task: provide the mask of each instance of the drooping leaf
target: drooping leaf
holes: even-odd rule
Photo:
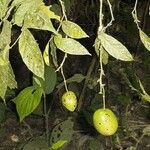
[[[1,65],[0,66],[0,96],[3,100],[5,98],[5,94],[7,89],[7,79],[6,81],[7,69],[6,71],[5,66]]]
[[[20,7],[17,7],[17,9],[14,15],[13,16],[13,20],[14,24],[19,25],[17,26],[22,26],[24,21],[25,16],[31,13],[34,13],[39,6],[42,2],[42,0],[31,0],[33,1],[29,0],[22,1],[18,0],[20,1],[16,1],[16,6],[18,4],[22,4],[18,6]],[[15,4],[15,3],[13,4],[14,6]]]
[[[1,31],[0,38],[0,49],[3,49],[7,46],[5,45],[9,45],[11,41],[11,27],[12,27],[10,22],[6,20],[5,20],[3,24],[2,33]]]
[[[44,63],[41,52],[38,45],[33,36],[28,29],[24,29],[21,34],[21,36],[19,40],[19,51],[24,62],[28,68],[30,70],[36,75],[42,78],[44,78]]]
[[[97,38],[96,37],[94,45],[95,51],[98,57],[100,57],[100,52],[102,49],[102,61],[105,66],[108,62],[109,56],[105,49],[101,46],[101,43],[99,39]]]
[[[8,6],[11,0],[0,0],[0,20],[5,16],[8,8]]]
[[[18,113],[20,118],[20,122],[27,116],[33,112],[40,102],[41,101],[41,97],[43,93],[43,92],[42,88],[36,88],[33,86],[29,87],[28,87],[21,91],[17,97],[16,96],[15,100],[17,111]]]
[[[63,38],[60,36],[54,36],[54,41],[58,49],[59,49],[66,53],[73,55],[91,55],[83,45],[82,45],[77,41],[73,39],[69,38]]]
[[[149,37],[141,30],[139,30],[140,38],[145,47],[150,51],[150,37]]]
[[[67,141],[65,140],[59,140],[55,143],[53,143],[50,150],[57,150],[63,146]]]
[[[67,83],[75,82],[79,83],[83,81],[83,80],[87,77],[81,74],[74,74],[72,77],[66,80]],[[64,82],[60,83],[59,86],[58,84],[56,88],[59,89],[60,89],[64,86]]]
[[[50,66],[49,53],[49,42],[48,42],[43,53],[43,58],[45,62],[46,65],[49,66]]]
[[[11,89],[13,89],[17,87],[17,82],[16,84],[15,77],[13,71],[11,67],[11,65],[9,61],[9,46],[6,46],[6,48],[4,50],[0,51],[0,90],[1,88],[0,93],[0,98],[1,96],[4,101],[5,97],[5,96],[7,88],[8,86]]]
[[[80,26],[73,22],[69,21],[63,21],[62,24],[62,29],[66,35],[72,38],[78,39],[83,38],[89,37],[81,28]]]
[[[57,56],[57,52],[56,51],[57,49],[55,43],[54,45],[54,40],[51,40],[50,43],[51,52],[50,53],[52,57],[54,65],[56,66],[54,67],[58,67]]]
[[[132,55],[129,52],[126,47],[113,37],[103,32],[101,32],[98,37],[100,39],[101,43],[104,48],[109,54],[117,59],[119,59],[123,61],[132,61],[133,59]]]
[[[36,76],[33,77],[33,83],[39,85],[37,86],[41,86],[42,87],[44,92],[46,93],[44,94],[49,94],[54,90],[56,83],[57,79],[57,75],[55,71],[56,70],[51,67],[53,66],[45,66],[45,69],[44,80]]]

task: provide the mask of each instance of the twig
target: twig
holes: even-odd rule
[[[43,94],[43,102],[44,100],[43,105],[44,112],[45,122],[45,129],[47,131],[45,131],[47,143],[49,140],[49,124],[48,126],[49,120],[49,114],[47,112],[46,97],[46,94]]]
[[[12,49],[18,41],[20,39],[21,33],[16,40],[10,47],[10,49]]]
[[[111,20],[110,21],[106,26],[105,28],[104,26],[104,30],[107,30],[105,29],[112,25],[113,20],[114,22],[114,17],[112,9],[112,6],[109,0],[107,0],[107,4],[108,3],[111,15]]]
[[[65,18],[66,21],[67,19],[66,10],[64,4],[65,3],[61,0],[59,0],[60,3],[62,8],[62,12]]]
[[[102,24],[103,18],[103,12],[102,14],[103,6],[103,0],[100,0],[100,4],[99,8],[100,6],[99,15],[99,24],[98,33],[102,30],[103,26],[103,22]]]
[[[11,6],[8,10],[5,16],[0,23],[0,27],[1,26],[2,22],[8,19],[9,16],[13,8],[13,6]]]
[[[63,70],[63,65],[61,68],[61,73],[63,77],[65,88],[67,92],[68,90],[68,89],[65,76]]]
[[[57,72],[62,68],[67,57],[67,53],[65,53],[64,57],[60,65],[55,72]]]
[[[138,20],[137,13],[137,6],[138,0],[136,0],[135,3],[134,8],[132,12],[132,15],[134,19],[134,21],[136,24],[138,29],[140,29],[139,24],[137,24],[141,21]]]

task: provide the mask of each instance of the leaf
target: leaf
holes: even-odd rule
[[[9,45],[11,41],[11,27],[12,27],[10,22],[6,20],[5,20],[3,24],[2,33],[1,31],[0,38],[0,49],[3,49],[7,46],[5,45]]]
[[[24,27],[29,28],[31,28],[43,30],[47,30],[52,32],[56,34],[57,34],[57,32],[53,26],[53,25],[49,17],[50,16],[48,16],[41,10],[37,9],[34,13],[27,14],[25,17],[24,22]]]
[[[56,150],[62,147],[67,141],[65,140],[60,140],[56,142],[57,143],[52,144],[51,148],[52,150]]]
[[[24,62],[28,68],[30,70],[36,75],[42,78],[44,78],[44,63],[41,52],[38,45],[33,36],[28,29],[24,29],[21,34],[21,36],[19,40],[19,51]]]
[[[104,48],[109,54],[117,59],[119,59],[123,61],[132,61],[133,59],[132,55],[129,52],[125,46],[123,45],[117,40],[113,37],[109,35],[105,34],[107,33],[102,32],[102,34],[101,32],[98,38],[100,39],[101,43]]]
[[[43,57],[46,65],[49,66],[50,66],[49,53],[49,42],[48,42],[43,53]]]
[[[72,6],[74,5],[74,0],[63,0],[67,14],[69,14]]]
[[[97,38],[96,37],[94,45],[95,51],[98,57],[100,57],[100,51],[102,50],[103,51],[102,54],[102,61],[105,66],[108,62],[109,56],[105,49],[101,46],[101,43],[99,39]]]
[[[77,39],[89,37],[81,28],[80,26],[73,22],[69,21],[63,21],[62,24],[62,29],[65,34],[70,37],[73,38]]]
[[[19,26],[22,26],[24,21],[25,16],[31,13],[34,13],[38,7],[42,2],[42,0],[31,0],[33,1],[29,0],[25,0],[24,2],[19,0],[20,1],[16,1],[16,5],[18,4],[22,4],[18,7],[17,8],[17,9],[14,15],[13,14],[13,18],[12,20],[14,23],[15,24]],[[14,3],[13,5],[15,5]]]
[[[40,10],[44,12],[43,13],[47,16],[52,19],[56,19],[56,20],[60,21],[60,16],[55,14],[55,12],[51,11],[50,8],[52,6],[45,6],[44,2],[42,5],[41,3]]]
[[[33,77],[33,81],[34,85],[39,84],[37,85],[42,87],[44,92],[46,93],[44,94],[49,94],[54,90],[56,83],[57,79],[57,75],[55,71],[55,69],[54,69],[50,66],[46,66],[45,69],[44,80],[36,76]]]
[[[60,36],[54,36],[54,41],[58,49],[59,49],[66,53],[73,55],[91,55],[87,50],[85,47],[75,40],[74,40],[70,38],[63,38]]]
[[[74,124],[70,117],[68,119],[60,123],[53,128],[50,139],[50,145],[52,145],[54,143],[58,142],[59,140],[66,141],[69,143],[70,142],[73,135],[74,129],[73,131],[73,126]]]
[[[9,61],[9,46],[6,46],[6,48],[4,50],[0,51],[0,90],[1,88],[0,93],[0,98],[1,96],[4,101],[5,97],[5,96],[7,88],[8,86],[11,90],[12,89],[17,87],[17,82],[16,84],[15,77],[13,71],[11,67],[11,65]]]
[[[150,37],[149,37],[141,30],[139,30],[140,38],[145,47],[150,51]]]
[[[146,94],[141,94],[141,98],[145,101],[150,102],[150,95]]]
[[[17,6],[23,3],[24,2],[26,2],[26,0],[13,0],[12,4],[10,5],[13,6]]]
[[[75,82],[79,83],[83,81],[83,80],[87,77],[81,74],[74,74],[72,77],[66,80],[67,83]],[[59,86],[58,84],[56,88],[59,89],[60,89],[64,86],[64,82],[60,83]]]
[[[21,91],[17,97],[16,96],[15,100],[17,111],[18,113],[20,118],[20,122],[27,116],[33,112],[40,102],[41,101],[41,97],[43,93],[43,92],[42,88],[36,88],[33,86],[29,87],[28,87]]]
[[[8,8],[8,6],[11,0],[0,0],[0,20],[2,20],[2,19],[5,15]]]
[[[60,5],[56,4],[53,4],[50,8],[50,10],[56,14],[56,15],[61,16],[62,16],[61,9]]]
[[[57,56],[56,50],[57,50],[55,43],[54,45],[54,40],[51,40],[50,43],[51,53],[50,51],[53,61],[53,62],[56,68],[58,67]]]

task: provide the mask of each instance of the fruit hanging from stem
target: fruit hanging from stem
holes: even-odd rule
[[[112,135],[117,131],[118,127],[118,123],[116,115],[109,109],[107,109],[101,108],[103,109],[98,109],[94,112],[93,117],[93,123],[96,130],[103,135],[107,136],[111,136]]]
[[[75,93],[71,91],[68,91],[64,93],[61,100],[62,100],[62,103],[65,108],[72,112],[76,109],[77,105],[77,99]]]

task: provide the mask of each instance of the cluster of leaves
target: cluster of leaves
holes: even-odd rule
[[[20,117],[20,121],[21,121],[32,112],[33,112],[40,102],[43,94],[50,94],[53,90],[55,86],[56,82],[56,73],[49,61],[49,52],[52,55],[54,64],[57,68],[58,65],[57,60],[57,54],[56,50],[58,49],[62,51],[67,54],[76,55],[91,55],[84,46],[74,39],[79,39],[88,37],[88,35],[82,30],[80,26],[70,21],[66,20],[62,17],[56,14],[51,10],[52,6],[46,6],[42,0],[32,0],[34,1],[26,0],[12,0],[14,1],[6,0],[0,1],[0,5],[3,9],[0,10],[0,17],[1,21],[2,29],[0,36],[0,83],[0,97],[5,101],[5,95],[8,88],[12,89],[17,88],[17,83],[16,83],[14,74],[9,61],[9,51],[18,40],[19,48],[19,52],[21,56],[23,61],[27,67],[33,74],[33,86],[25,88],[15,99],[16,106]],[[51,31],[52,35],[45,48],[43,55],[40,49],[36,40],[32,34],[29,29],[35,29]],[[17,25],[21,28],[21,32],[15,43],[11,47],[11,29],[13,25]],[[55,29],[52,23],[51,19],[55,20],[56,24],[60,24],[59,25],[58,29]],[[63,32],[59,33],[60,27]],[[11,21],[8,17],[11,15]],[[62,8],[58,5],[60,10]],[[51,52],[48,50],[51,49]]]

